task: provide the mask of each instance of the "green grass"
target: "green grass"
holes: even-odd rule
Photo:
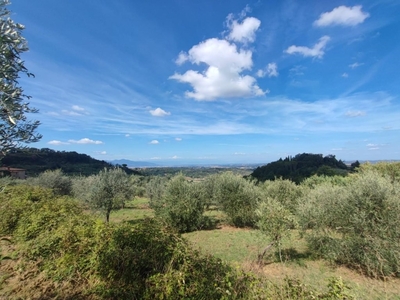
[[[290,237],[283,241],[282,250],[282,263],[275,251],[270,251],[261,267],[256,263],[258,255],[270,242],[256,230],[248,229],[240,229],[224,225],[226,220],[225,216],[221,211],[212,210],[205,213],[208,216],[219,221],[220,226],[218,229],[193,232],[182,235],[202,252],[212,254],[227,262],[266,277],[274,283],[283,283],[285,277],[298,278],[307,285],[317,289],[325,289],[329,279],[333,277],[341,277],[350,287],[355,299],[373,299],[400,300],[400,279],[390,279],[385,281],[366,277],[353,270],[343,267],[335,267],[323,260],[313,259],[308,253],[306,244],[297,231],[293,231]],[[127,204],[125,208],[111,213],[111,222],[134,221],[148,217],[154,217],[154,213],[148,206],[148,198],[136,198]]]
[[[257,259],[258,255],[269,242],[260,234],[255,230],[233,228],[233,227],[224,226],[219,229],[207,231],[200,231],[184,234],[185,237],[197,248],[203,252],[215,255],[223,260],[266,277],[273,282],[278,283],[283,283],[286,277],[298,278],[307,285],[319,290],[326,288],[329,279],[333,277],[341,277],[350,287],[355,299],[400,299],[400,279],[390,279],[385,281],[366,277],[353,270],[343,267],[335,267],[323,260],[317,260],[312,258],[307,251],[307,247],[305,241],[299,235],[298,231],[293,231],[291,236],[287,239],[283,241],[283,249],[282,254],[283,262],[280,262],[279,257],[275,251],[272,251],[261,266],[257,264]]]
[[[139,198],[135,197],[134,199],[126,203],[125,208],[123,209],[112,211],[110,217],[110,221],[112,222],[135,221],[146,218],[150,218],[154,217],[154,213],[152,209],[149,208],[148,204],[149,200],[146,198]]]

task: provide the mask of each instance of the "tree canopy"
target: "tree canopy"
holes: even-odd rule
[[[38,112],[37,109],[31,107],[27,101],[32,97],[25,94],[18,81],[20,73],[24,73],[30,77],[34,75],[28,71],[20,57],[22,53],[28,51],[27,43],[22,35],[23,25],[14,22],[10,17],[10,11],[5,7],[9,4],[9,0],[0,0],[0,159],[10,150],[16,148],[21,147],[23,143],[29,143],[38,141],[42,136],[34,132],[39,125],[39,121],[29,121],[26,114]]]
[[[306,178],[316,174],[330,176],[343,174],[347,173],[348,168],[344,162],[336,159],[335,155],[328,155],[324,157],[322,154],[318,154],[302,153],[303,154],[298,154],[294,157],[289,156],[284,159],[279,159],[279,160],[257,168],[253,172],[250,176],[260,181],[273,180],[276,178],[288,179],[293,181],[299,183]]]

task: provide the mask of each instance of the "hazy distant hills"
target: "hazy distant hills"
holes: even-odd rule
[[[129,167],[131,168],[144,167],[155,167],[160,166],[162,165],[158,164],[142,161],[135,161],[124,159],[118,159],[120,160],[116,160],[108,161],[108,162],[114,165],[118,165],[116,164],[122,165],[126,164],[128,168]]]

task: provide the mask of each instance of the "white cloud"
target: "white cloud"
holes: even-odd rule
[[[181,51],[178,57],[175,61],[176,64],[181,65],[188,60],[188,55],[186,53],[182,52]]]
[[[78,111],[85,111],[85,109],[77,105],[73,105],[72,108],[73,110]]]
[[[348,78],[349,75],[347,73],[343,73],[341,76],[345,78]]]
[[[153,140],[149,143],[152,144],[159,144],[159,141],[157,140]]]
[[[160,157],[153,157],[149,159],[153,160],[159,160],[162,158]]]
[[[182,138],[176,137],[178,138],[175,138],[176,141],[182,141]]]
[[[130,137],[130,134],[125,134],[125,137]]]
[[[261,23],[260,20],[257,19],[253,17],[249,17],[245,19],[244,19],[242,23],[240,23],[236,20],[232,20],[228,15],[228,27],[231,31],[227,37],[230,40],[237,42],[246,43],[250,43],[255,41],[255,33],[258,29]]]
[[[224,97],[230,98],[239,97],[260,96],[265,94],[256,83],[256,79],[252,76],[239,74],[245,70],[250,70],[252,66],[252,52],[248,50],[238,49],[236,45],[225,40],[212,38],[193,46],[189,51],[187,56],[189,61],[193,64],[199,65],[203,63],[209,66],[204,72],[199,72],[194,70],[190,70],[183,74],[174,74],[169,78],[185,83],[189,83],[192,87],[194,91],[187,91],[185,96],[200,101],[209,100],[213,100]]]
[[[65,115],[74,116],[82,116],[82,114],[75,111],[63,110],[62,109],[62,113]]]
[[[358,24],[363,23],[365,19],[369,17],[369,13],[362,12],[362,5],[358,5],[352,7],[340,6],[333,9],[332,11],[323,13],[320,15],[319,19],[314,22],[314,25],[320,27],[335,25],[350,26],[354,26]]]
[[[102,155],[106,155],[108,153],[105,151],[101,151],[100,154]]]
[[[48,144],[53,145],[57,145],[55,146],[60,145],[68,145],[69,143],[56,140],[51,140],[53,141],[49,141]]]
[[[172,157],[172,159],[178,159],[179,157],[175,155],[175,156]]]
[[[237,152],[235,152],[234,155],[245,155],[245,153]]]
[[[285,52],[289,54],[295,54],[297,53],[307,57],[309,56],[312,57],[322,58],[324,54],[324,49],[327,43],[330,39],[330,37],[328,36],[324,36],[319,39],[318,43],[317,43],[311,48],[303,46],[297,46],[293,45],[288,48],[288,49],[283,52]]]
[[[367,143],[367,147],[376,147],[380,145],[369,143],[368,145]]]
[[[363,116],[367,113],[364,111],[348,111],[344,114],[348,117],[358,117]]]
[[[79,140],[71,140],[67,141],[70,143],[79,144],[103,144],[103,142],[102,141],[98,141],[92,140],[88,138],[83,138]]]
[[[149,111],[152,116],[162,117],[167,116],[171,114],[170,112],[167,112],[160,108],[156,108],[155,110],[151,110]]]
[[[349,65],[350,68],[353,69],[357,68],[358,67],[363,65],[365,63],[360,63],[356,62],[354,63]]]
[[[265,70],[261,70],[261,69],[257,71],[257,76],[260,77],[266,77],[264,76],[273,77],[277,77],[279,74],[277,70],[277,64],[275,63],[269,63],[266,68]]]

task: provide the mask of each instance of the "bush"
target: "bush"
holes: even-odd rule
[[[290,235],[290,229],[295,228],[297,224],[296,220],[293,214],[286,208],[277,200],[273,198],[267,198],[260,203],[256,211],[258,221],[257,222],[257,226],[262,233],[267,236],[271,243],[270,245],[265,248],[264,252],[260,255],[259,259],[260,263],[263,257],[268,249],[273,246],[278,249],[280,259],[282,262],[281,249],[281,244],[283,238]]]
[[[261,197],[261,193],[258,187],[257,187],[251,182],[246,180],[240,176],[229,172],[225,172],[216,177],[216,197],[221,208],[227,215],[230,223],[237,227],[254,226],[256,221],[255,211]]]
[[[6,235],[13,234],[21,222],[21,218],[25,215],[30,214],[34,208],[36,202],[47,200],[53,200],[54,196],[51,190],[29,186],[20,185],[18,186],[7,186],[0,194],[0,235]]]
[[[264,193],[267,197],[272,198],[276,200],[285,208],[294,214],[296,212],[298,204],[298,200],[302,194],[302,188],[293,182],[289,180],[275,179],[275,181],[267,181],[262,185],[262,189]]]
[[[151,178],[147,184],[146,187],[146,194],[149,199],[149,204],[150,208],[155,209],[162,207],[163,203],[163,197],[165,189],[165,187],[167,183],[167,179],[164,177],[158,176],[154,176],[156,177]]]
[[[55,195],[72,195],[72,179],[64,174],[60,169],[56,169],[58,170],[50,171],[50,170],[40,174],[38,177],[29,179],[28,182],[32,183],[30,184],[50,189],[52,189]]]
[[[400,183],[387,176],[382,175],[375,171],[367,170],[352,176],[350,185],[342,186],[334,186],[327,184],[316,186],[303,200],[299,208],[300,219],[304,229],[315,228],[308,235],[309,247],[317,254],[336,262],[358,269],[371,276],[395,276],[400,277],[400,218]]]
[[[202,190],[199,184],[193,183],[189,183],[181,173],[172,178],[166,185],[162,201],[159,205],[155,207],[155,212],[156,216],[161,218],[167,222],[172,227],[181,232],[190,232],[201,228],[204,220],[203,215],[205,207],[204,202],[203,204]]]

